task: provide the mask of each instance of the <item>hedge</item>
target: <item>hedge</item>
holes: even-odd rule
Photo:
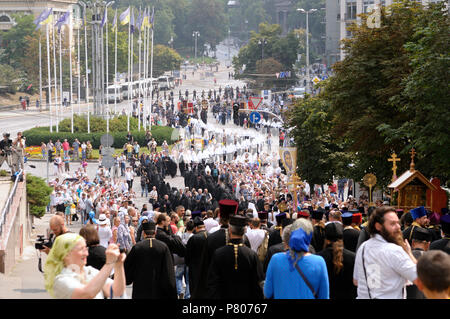
[[[98,149],[100,145],[100,138],[107,132],[89,133],[83,133],[57,132],[54,127],[53,133],[49,133],[49,127],[37,127],[24,131],[23,134],[26,138],[26,142],[27,146],[40,146],[42,142],[49,143],[47,142],[51,139],[54,144],[59,139],[62,143],[66,138],[71,146],[76,138],[82,143],[83,142],[90,141],[94,149]],[[169,145],[177,141],[172,139],[173,128],[164,126],[152,126],[151,133],[156,142],[161,145],[165,139]],[[114,138],[113,148],[122,148],[126,141],[126,136],[128,132],[112,132],[108,133]],[[137,141],[140,146],[145,146],[145,136],[146,132],[142,129],[141,131],[131,131],[135,141]],[[176,134],[174,134],[174,138],[177,139]]]

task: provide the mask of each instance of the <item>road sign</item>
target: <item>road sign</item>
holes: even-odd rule
[[[249,100],[248,105],[249,109],[258,109],[263,99],[262,97],[250,97]]]
[[[114,166],[115,160],[112,156],[104,156],[102,159],[102,166],[103,166],[109,169],[110,168]]]
[[[253,124],[257,124],[261,121],[261,117],[260,113],[256,112],[251,112],[249,116],[250,122]]]
[[[317,76],[315,77],[314,77],[312,81],[316,84],[321,81],[320,80]]]
[[[112,157],[114,155],[115,151],[115,149],[111,147],[102,147],[102,151],[101,152],[103,156],[110,156]]]
[[[112,146],[114,142],[114,138],[109,134],[104,134],[104,136],[103,134],[100,141],[101,143],[104,147],[110,147]]]

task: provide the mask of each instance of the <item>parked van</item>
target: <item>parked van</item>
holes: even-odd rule
[[[114,103],[115,101],[120,103],[123,99],[122,90],[122,86],[120,85],[112,85],[107,87],[107,97],[108,103]]]

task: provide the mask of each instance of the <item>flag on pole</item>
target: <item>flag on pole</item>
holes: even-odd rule
[[[70,11],[65,13],[60,17],[55,25],[58,29],[58,33],[59,32],[61,31],[61,27],[66,24],[69,24],[70,16]]]
[[[45,10],[41,14],[34,22],[36,25],[36,29],[34,30],[38,30],[42,25],[50,24],[53,21],[52,8]]]
[[[142,27],[143,19],[143,15],[139,9],[139,13],[136,23],[136,29],[138,30],[142,30],[141,27]]]
[[[153,30],[154,24],[154,6],[152,9],[152,13],[150,21],[150,26]]]
[[[117,30],[117,10],[116,10],[112,25],[112,30],[115,31]]]
[[[104,13],[101,23],[101,27],[102,29],[105,24],[106,22],[107,24],[107,9],[106,7]]]
[[[144,11],[143,19],[141,27],[143,29],[147,27],[149,27],[150,23],[149,25],[149,17],[148,10],[149,9],[145,8]]]
[[[130,7],[128,7],[121,15],[120,13],[119,19],[122,25],[125,25],[129,23],[130,21]]]
[[[130,32],[133,33],[134,33],[135,27],[135,23],[134,14],[132,10],[130,21]]]

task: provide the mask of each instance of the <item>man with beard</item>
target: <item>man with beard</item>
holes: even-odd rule
[[[407,240],[403,240],[401,229],[398,217],[394,208],[382,206],[377,208],[372,214],[368,224],[368,228],[371,238],[362,244],[357,251],[353,276],[354,283],[357,287],[358,299],[405,299],[405,285],[409,281],[417,283],[416,260],[412,253],[411,248]]]

